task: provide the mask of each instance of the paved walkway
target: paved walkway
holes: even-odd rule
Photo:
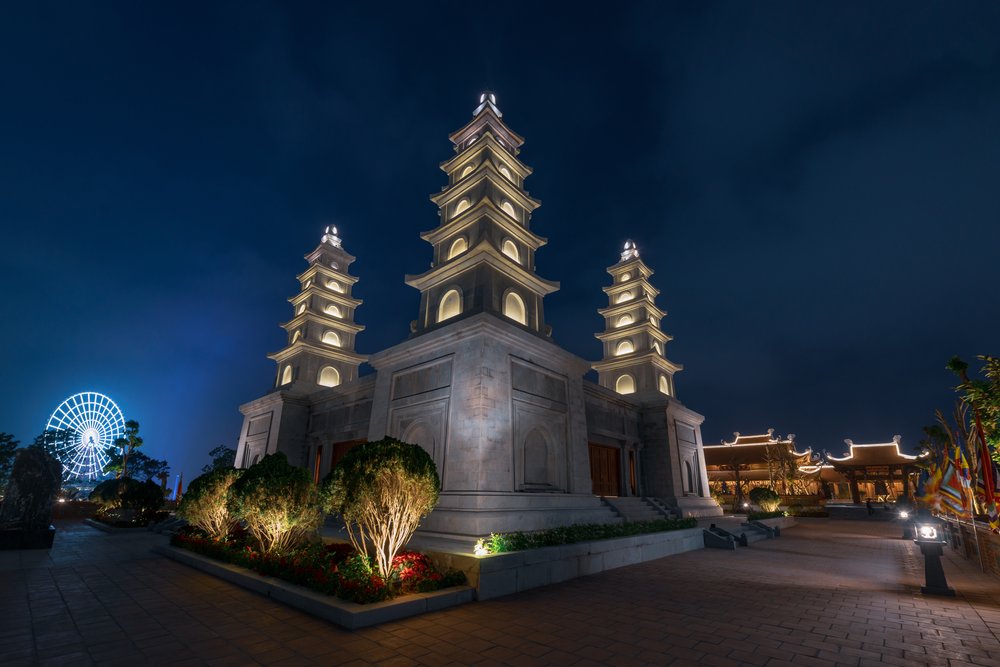
[[[510,596],[351,633],[148,552],[148,548],[167,539],[151,533],[109,535],[73,521],[60,524],[53,551],[0,552],[0,665],[381,665],[579,665],[718,665],[1000,665],[1000,581],[983,575],[972,564],[949,554],[944,567],[959,596],[953,599],[921,596],[922,562],[914,544],[898,539],[898,526],[889,523],[812,519],[774,539],[734,552],[711,550],[692,552]]]

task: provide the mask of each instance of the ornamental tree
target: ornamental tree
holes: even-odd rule
[[[235,463],[236,450],[220,444],[208,453],[212,460],[210,464],[203,466],[202,473],[208,473],[216,470],[225,468],[232,469]]]
[[[1000,463],[1000,358],[981,354],[978,358],[984,363],[981,372],[984,379],[970,377],[968,373],[968,364],[956,356],[949,361],[947,368],[953,372],[960,378],[961,382],[956,388],[960,393],[961,401],[971,408],[972,425],[970,431],[974,430],[976,446],[985,447],[996,462]]]
[[[185,519],[190,524],[204,531],[211,539],[220,540],[225,538],[236,520],[228,505],[232,485],[242,476],[243,470],[230,468],[212,471],[195,478],[189,485],[177,510],[178,515]]]
[[[387,437],[381,440],[360,445],[349,450],[324,482],[329,510],[343,516],[352,545],[376,564],[379,575],[386,579],[391,575],[394,556],[409,540],[420,522],[437,504],[440,483],[434,462],[422,447]]]
[[[228,502],[229,511],[243,521],[262,552],[269,553],[286,551],[315,535],[325,516],[320,490],[314,483],[306,470],[290,465],[282,452],[266,456],[249,468],[232,484]]]
[[[116,438],[109,453],[111,460],[104,468],[104,472],[109,473],[114,472],[116,478],[130,478],[130,465],[129,457],[143,445],[143,438],[138,435],[140,426],[136,420],[127,420],[125,424],[124,436]]]
[[[756,487],[748,493],[750,501],[760,506],[763,511],[768,512],[773,512],[777,510],[780,504],[780,496],[772,489],[765,487]]]

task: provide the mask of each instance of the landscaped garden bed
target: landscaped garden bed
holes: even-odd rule
[[[466,576],[460,571],[440,571],[426,555],[403,548],[421,520],[436,505],[440,483],[432,460],[422,448],[388,438],[353,448],[319,486],[306,471],[289,464],[284,454],[271,454],[247,469],[216,469],[193,480],[177,511],[191,525],[172,536],[171,547],[158,552],[253,590],[277,598],[345,626],[356,627],[472,600],[472,589],[465,586]],[[351,544],[323,544],[317,532],[328,513],[338,514],[344,521]],[[384,610],[370,613],[357,611],[362,605]]]
[[[223,562],[186,549],[165,545],[153,548],[155,552],[208,574],[348,629],[355,629],[401,619],[466,603],[473,601],[474,589],[468,586],[456,586],[428,593],[412,593],[379,602],[360,604],[351,602],[273,577],[263,575],[243,567]]]
[[[317,592],[360,604],[379,602],[405,594],[430,592],[466,584],[465,574],[454,570],[443,572],[436,568],[426,555],[412,551],[402,551],[394,557],[390,576],[383,579],[367,557],[357,552],[351,545],[343,543],[311,543],[280,552],[261,552],[242,529],[235,530],[223,541],[212,540],[196,528],[187,527],[171,537],[171,545],[229,564],[235,565],[268,577],[273,577]]]

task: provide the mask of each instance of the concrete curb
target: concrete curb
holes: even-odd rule
[[[477,585],[477,600],[486,600],[631,565],[704,548],[704,542],[701,527],[568,544],[474,558],[476,572],[471,575],[467,572],[471,582]]]
[[[90,518],[84,519],[85,524],[103,532],[113,534],[126,534],[142,532],[146,532],[150,529],[146,526],[126,527],[112,526]]]
[[[188,566],[278,601],[312,615],[352,630],[460,605],[472,601],[474,589],[468,586],[455,587],[430,593],[420,593],[403,596],[387,601],[363,605],[342,600],[297,586],[272,577],[266,577],[231,564],[222,563],[198,554],[172,546],[154,546],[152,551]]]

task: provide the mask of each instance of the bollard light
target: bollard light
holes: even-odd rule
[[[903,526],[902,533],[902,539],[913,539],[915,536],[913,520],[916,520],[916,517],[911,521],[911,511],[906,507],[898,509],[897,517]]]
[[[943,553],[943,546],[946,542],[942,537],[938,523],[932,522],[925,518],[916,522],[914,526],[914,540],[919,546],[925,561],[925,585],[921,589],[922,593],[935,595],[954,596],[956,591],[948,586],[941,562],[941,557]]]

